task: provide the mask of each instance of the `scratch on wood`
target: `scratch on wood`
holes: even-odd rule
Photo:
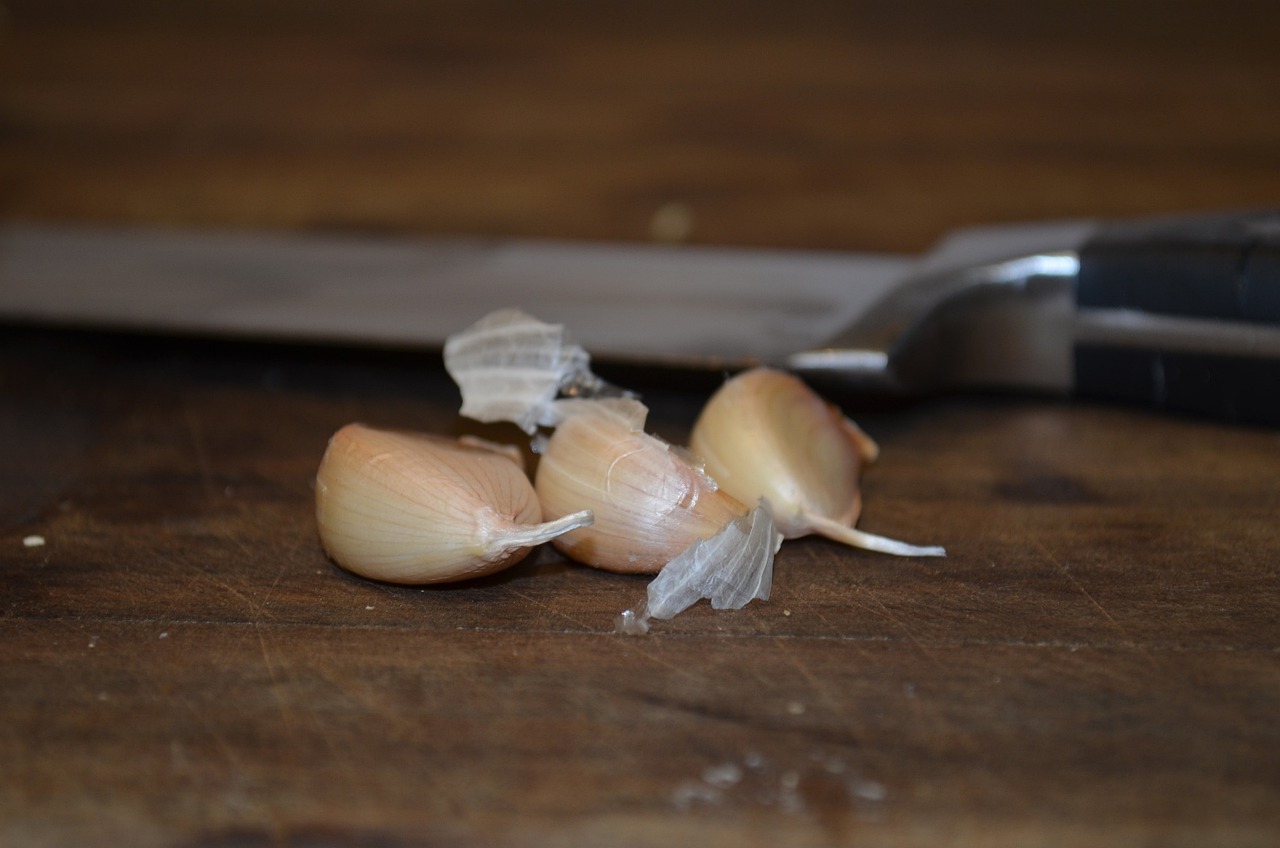
[[[652,651],[646,649],[647,640],[630,638],[616,640],[622,648],[634,651],[649,660],[673,672],[690,677],[699,677],[689,673],[687,669],[681,667],[662,660]],[[594,632],[598,630],[586,622],[568,614],[513,588],[507,587],[507,591],[527,602],[575,625],[585,632]]]
[[[650,647],[650,644],[661,645],[660,640],[640,639],[625,637],[621,637],[614,640],[622,650],[630,651],[682,678],[699,682],[705,682],[704,676],[688,667],[667,661],[661,658],[656,650]]]
[[[278,569],[274,578],[263,594],[261,607],[265,608],[274,591],[283,578],[289,567],[289,563],[295,560],[291,557],[283,560],[279,569]]]
[[[873,614],[891,623],[902,635],[905,639],[917,647],[930,661],[937,663],[938,659],[913,633],[910,627],[902,620],[896,616],[878,599],[872,598],[874,604],[862,601],[852,595],[839,594],[826,587],[815,584],[811,588],[836,601],[838,605],[852,604]],[[821,610],[815,607],[811,612],[825,623],[837,627],[829,618],[822,614]],[[815,566],[824,561],[810,553],[809,560]],[[860,586],[853,586],[854,592],[858,594],[866,594],[866,590]],[[841,639],[848,638],[841,634]],[[799,550],[808,550],[806,547]]]
[[[1037,548],[1071,584],[1123,638],[1125,647],[1135,648],[1149,660],[1153,659],[1145,647],[1132,638],[1132,634],[1119,622],[1110,613],[1070,570],[1068,566],[1051,552],[1040,539],[1034,539],[1034,543]]]
[[[241,600],[256,617],[262,617],[264,611],[259,603],[224,579],[215,576],[204,567],[198,566],[205,579]]]
[[[845,711],[841,710],[838,700],[834,697],[824,681],[819,677],[815,675],[801,657],[796,654],[786,640],[775,639],[774,643],[777,647],[779,652],[784,655],[789,664],[796,669],[808,684],[815,696],[832,715],[844,715]],[[858,738],[857,728],[849,728],[851,738]],[[804,709],[803,702],[799,702],[801,713]],[[793,713],[796,711],[791,707]]]
[[[896,627],[910,643],[916,647],[922,654],[935,664],[940,662],[938,658],[934,653],[924,642],[917,638],[908,624],[890,611],[879,599],[873,598],[874,605],[862,602],[852,597],[845,600],[888,621]],[[855,587],[855,591],[860,594],[866,593],[863,587]],[[826,595],[835,596],[828,589]]]
[[[507,591],[524,601],[543,610],[544,611],[570,622],[586,630],[592,629],[587,623],[547,604],[527,594],[507,586]]]

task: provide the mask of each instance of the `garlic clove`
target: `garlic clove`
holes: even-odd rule
[[[879,449],[860,429],[791,374],[759,367],[728,380],[705,405],[691,433],[690,449],[704,461],[709,473],[726,489],[740,498],[749,493],[770,499],[780,531],[790,539],[809,531],[809,516],[815,515],[850,524],[857,520],[861,507],[859,480],[862,466],[876,457]]]
[[[816,534],[856,547],[904,556],[942,556],[945,549],[931,546],[916,546],[853,528],[861,512],[860,475],[862,467],[878,457],[878,447],[860,428],[793,375],[767,368],[755,368],[728,380],[707,403],[691,431],[690,449],[705,462],[705,468],[724,490],[745,503],[765,498],[773,508],[776,524],[786,539]]]
[[[629,573],[655,573],[695,542],[712,537],[749,509],[717,486],[713,479],[661,440],[644,432],[645,406],[632,399],[559,401],[562,421],[546,441],[535,477],[535,488],[546,515],[552,519],[586,508],[594,514],[595,523],[557,537],[552,544],[571,559],[605,570]]]
[[[566,511],[554,521],[542,523],[542,510],[532,486],[519,465],[501,451],[427,435],[377,429],[353,423],[339,430],[331,439],[316,476],[316,512],[320,538],[327,553],[343,568],[365,577],[397,583],[422,584],[467,579],[493,573],[520,562],[533,546],[591,522],[589,511]]]
[[[457,443],[462,446],[486,450],[497,453],[508,458],[527,474],[528,470],[525,455],[516,445],[498,442],[472,435],[462,435],[457,438]]]
[[[459,387],[462,397],[461,415],[483,422],[511,421],[532,435],[539,426],[554,426],[558,421],[553,403],[558,394],[574,395],[607,392],[613,388],[590,372],[590,356],[584,349],[571,341],[562,325],[545,323],[517,309],[504,309],[489,314],[467,329],[449,337],[444,346],[444,365]]]

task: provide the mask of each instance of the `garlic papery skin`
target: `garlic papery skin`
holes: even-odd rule
[[[731,522],[711,539],[697,541],[666,565],[649,584],[645,603],[637,610],[625,610],[615,622],[615,631],[625,635],[640,635],[649,631],[649,618],[670,619],[702,599],[707,598],[714,610],[739,609],[756,599],[767,600],[771,591],[774,556],[783,542],[766,502],[762,501],[755,509]]]
[[[595,523],[557,537],[552,544],[569,558],[605,570],[627,573],[655,573],[695,542],[710,538],[748,510],[744,504],[720,489],[712,478],[665,442],[643,431],[646,409],[637,401],[629,399],[559,401],[563,420],[543,445],[534,486],[547,518],[555,518],[588,508],[594,515]]]
[[[466,329],[450,336],[444,345],[443,356],[446,369],[459,387],[462,397],[461,415],[483,422],[511,421],[531,435],[541,426],[555,426],[557,418],[553,402],[558,394],[579,395],[612,389],[590,371],[590,356],[583,348],[572,342],[562,325],[545,323],[517,309],[504,309],[490,313]]]
[[[941,547],[911,545],[853,528],[861,512],[860,476],[863,466],[877,459],[878,447],[860,428],[793,375],[767,368],[755,368],[729,379],[708,401],[693,428],[689,446],[724,490],[745,503],[765,498],[772,507],[776,524],[786,539],[816,534],[856,547],[904,556],[940,556],[946,553]]]
[[[524,471],[504,452],[428,435],[378,429],[351,423],[332,436],[316,476],[316,515],[321,541],[328,555],[342,567],[360,576],[397,583],[424,584],[462,580],[490,574],[516,564],[536,545],[591,522],[589,511],[570,511],[544,524],[540,504]]]

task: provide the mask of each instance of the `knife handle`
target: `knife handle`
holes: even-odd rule
[[[1082,326],[1109,326],[1108,332],[1078,334],[1074,354],[1076,391],[1082,395],[1137,402],[1165,410],[1198,414],[1241,423],[1280,424],[1280,209],[1235,214],[1107,224],[1080,249],[1076,293],[1077,314]]]

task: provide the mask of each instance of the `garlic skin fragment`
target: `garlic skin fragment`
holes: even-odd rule
[[[913,545],[854,529],[862,507],[859,479],[862,467],[878,458],[878,447],[860,428],[793,375],[767,368],[755,368],[730,379],[707,402],[692,430],[690,447],[725,491],[748,503],[764,497],[771,505],[777,526],[786,539],[818,534],[851,546],[903,556],[945,556],[944,548]]]
[[[740,609],[755,599],[767,600],[771,592],[774,557],[784,539],[777,529],[767,502],[762,500],[756,508],[727,525],[720,533],[708,540],[696,542],[669,563],[650,584],[647,591],[647,608],[650,616],[661,619],[670,619],[702,598],[707,598],[715,610]]]
[[[535,488],[546,516],[553,519],[587,508],[594,514],[594,523],[553,539],[553,545],[566,556],[585,564],[610,571],[626,573],[656,573],[698,540],[709,539],[748,510],[747,506],[718,487],[711,477],[661,440],[642,431],[647,409],[633,399],[559,401],[562,422],[546,441],[536,474]]]
[[[771,592],[773,561],[782,541],[766,502],[762,501],[755,509],[733,521],[714,537],[696,542],[665,566],[648,586],[646,604],[638,611],[625,610],[616,621],[616,631],[626,635],[637,635],[647,632],[649,618],[669,619],[706,597],[714,610],[740,609],[754,599],[767,600]]]
[[[459,387],[462,397],[461,415],[483,422],[511,421],[531,435],[541,426],[554,426],[558,421],[553,401],[559,393],[575,394],[600,390],[605,384],[590,371],[588,353],[570,340],[562,325],[545,323],[517,309],[504,309],[486,315],[469,328],[449,337],[444,346],[444,366]]]
[[[429,435],[377,429],[351,423],[332,436],[316,476],[316,518],[325,552],[342,567],[364,577],[403,584],[424,584],[462,580],[490,574],[516,564],[536,545],[592,521],[589,511],[569,513],[542,524],[542,509],[528,479],[520,467],[502,452]]]

